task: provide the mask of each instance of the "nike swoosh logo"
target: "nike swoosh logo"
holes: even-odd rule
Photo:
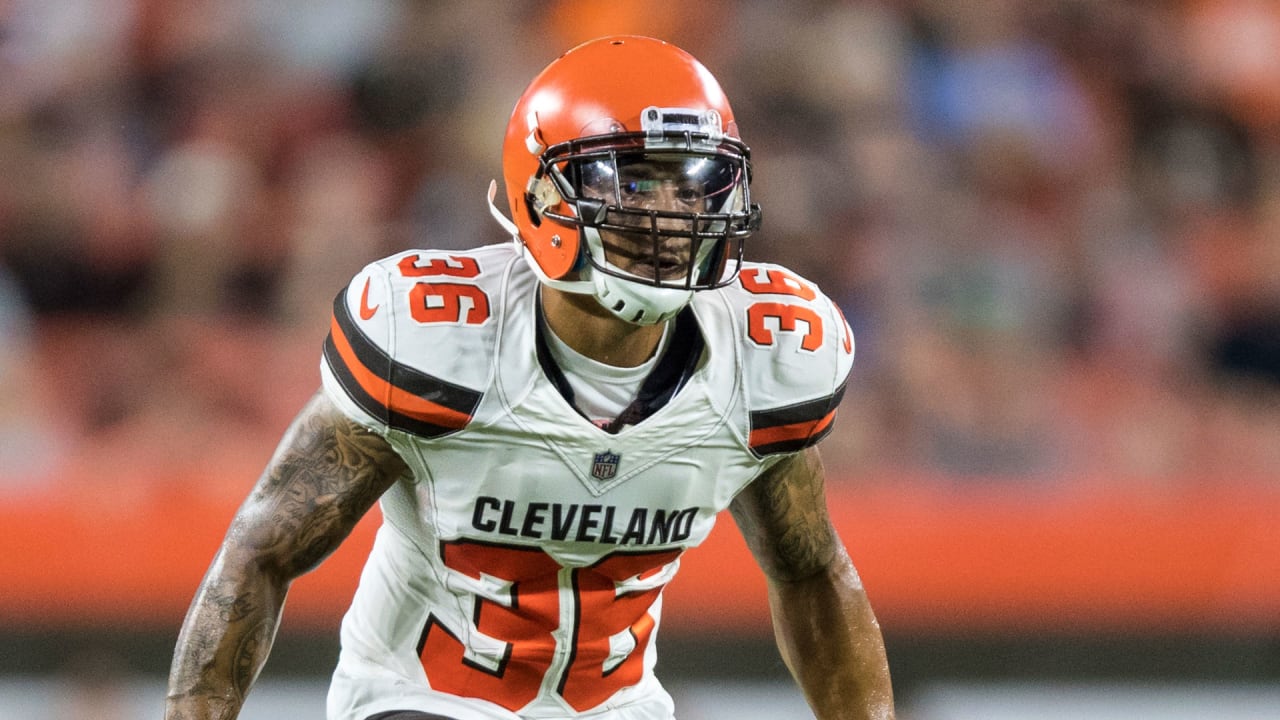
[[[369,306],[368,296],[370,287],[371,279],[367,278],[361,294],[360,305],[360,317],[364,320],[368,320],[372,318],[380,307],[380,305]]]

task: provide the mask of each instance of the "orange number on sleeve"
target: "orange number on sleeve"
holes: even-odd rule
[[[813,287],[788,271],[778,268],[772,268],[765,271],[766,279],[762,282],[759,277],[760,270],[754,269],[748,269],[740,272],[739,279],[743,288],[753,294],[779,294],[799,297],[804,300],[809,301],[816,299],[816,293]]]
[[[448,323],[481,324],[490,317],[490,306],[487,294],[478,286],[462,283],[438,282],[420,282],[410,290],[410,315],[419,323]],[[450,277],[468,279],[477,277],[480,273],[479,263],[473,258],[453,255],[431,258],[424,263],[422,254],[404,256],[396,265],[403,277]]]
[[[821,347],[823,342],[823,328],[821,317],[809,307],[795,304],[770,302],[761,302],[750,305],[747,311],[748,327],[748,336],[758,345],[767,346],[773,344],[775,340],[773,331],[766,324],[767,318],[777,319],[779,331],[795,332],[799,330],[798,322],[803,322],[808,326],[800,345],[804,350],[815,351]]]
[[[805,322],[806,330],[800,346],[805,350],[814,351],[822,347],[824,330],[821,316],[807,305],[791,302],[769,302],[764,301],[754,303],[747,308],[748,335],[757,345],[768,346],[775,343],[774,332],[768,326],[767,319],[776,319],[780,331],[795,332],[799,330],[798,322]],[[816,300],[817,294],[813,287],[788,271],[780,268],[748,269],[739,272],[739,282],[746,291],[758,295],[785,295],[808,301]],[[764,272],[764,280],[759,276]]]
[[[452,277],[473,278],[479,275],[480,271],[478,263],[474,258],[453,256],[431,258],[423,265],[418,264],[422,259],[422,255],[407,255],[399,261],[398,267],[402,275],[408,277],[447,276]]]
[[[480,287],[468,284],[450,283],[420,282],[410,290],[410,311],[413,318],[420,323],[434,323],[439,322],[452,323],[481,324],[490,317],[490,308],[488,296]]]

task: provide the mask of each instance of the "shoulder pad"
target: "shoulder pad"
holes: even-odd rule
[[[816,443],[830,432],[854,357],[853,335],[840,310],[817,286],[783,267],[770,264],[746,263],[735,282],[725,288],[724,294],[739,324],[745,389],[749,413],[749,446],[758,455],[794,452]]]
[[[462,252],[408,251],[368,264],[335,299],[333,319],[323,352],[322,377],[326,391],[352,418],[381,432],[394,429],[426,437],[438,437],[461,429],[469,423],[489,382],[504,282],[514,253],[503,245]]]

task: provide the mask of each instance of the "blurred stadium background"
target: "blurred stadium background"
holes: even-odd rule
[[[694,52],[722,79],[756,158],[756,192],[767,217],[751,256],[787,263],[836,297],[858,335],[859,359],[827,453],[835,515],[885,628],[903,718],[1280,718],[1280,100],[1280,4],[1267,0],[742,1],[0,0],[0,718],[158,717],[170,652],[184,610],[230,518],[295,410],[314,389],[331,297],[364,262],[405,247],[461,248],[504,240],[482,205],[510,108],[529,78],[565,48],[597,35],[630,31],[664,37]],[[771,644],[761,581],[726,521],[670,588],[661,672],[676,691],[684,720],[806,717]],[[295,586],[276,649],[246,718],[319,717],[337,632],[375,517],[331,561]]]

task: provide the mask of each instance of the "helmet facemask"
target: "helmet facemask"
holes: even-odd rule
[[[540,168],[527,197],[535,214],[578,229],[582,236],[579,269],[590,275],[601,304],[630,323],[647,324],[667,319],[689,302],[693,291],[723,286],[734,279],[742,261],[744,239],[760,226],[760,210],[749,199],[749,151],[740,141],[719,133],[719,120],[714,111],[700,115],[651,107],[644,115],[654,121],[641,132],[592,135],[550,147],[540,156]],[[671,128],[683,118],[686,125]]]

